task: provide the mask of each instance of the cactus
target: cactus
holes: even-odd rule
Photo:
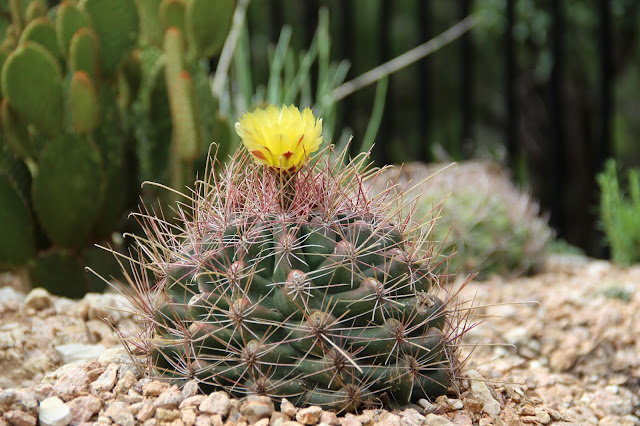
[[[361,407],[381,405],[404,406],[421,398],[435,398],[454,385],[459,366],[455,346],[463,331],[447,288],[445,275],[436,274],[434,249],[422,251],[422,228],[404,220],[387,208],[398,200],[366,197],[368,183],[378,173],[367,169],[367,155],[362,155],[344,166],[344,155],[337,157],[325,149],[309,160],[322,141],[321,124],[308,109],[301,114],[296,107],[270,108],[245,115],[235,127],[244,143],[218,175],[212,164],[207,180],[199,181],[191,212],[180,208],[181,228],[145,212],[139,215],[147,236],[137,238],[139,256],[131,261],[138,269],[129,276],[132,301],[145,325],[142,335],[123,337],[139,354],[148,358],[154,371],[179,384],[195,378],[203,391],[224,390],[240,398],[250,393],[288,399],[299,405],[316,405],[340,411],[354,411]]]
[[[534,271],[542,266],[553,234],[545,219],[539,216],[539,208],[529,195],[518,190],[499,167],[493,164],[470,161],[455,165],[410,163],[389,171],[373,186],[373,191],[380,191],[391,184],[396,184],[395,188],[404,190],[407,197],[417,199],[415,209],[404,209],[405,215],[417,220],[440,217],[435,226],[434,239],[443,243],[443,253],[457,252],[450,260],[449,269],[465,273],[478,272],[478,278],[485,278],[491,274],[513,276]]]
[[[0,108],[3,146],[8,147],[28,171],[29,183],[25,190],[10,196],[10,179],[3,180],[3,205],[9,216],[5,224],[13,233],[2,233],[2,247],[8,246],[15,234],[25,235],[20,244],[26,246],[12,254],[0,249],[0,267],[27,268],[33,284],[49,286],[52,291],[75,297],[80,296],[89,289],[89,280],[84,274],[83,253],[91,242],[108,240],[112,232],[124,217],[126,204],[138,177],[128,173],[130,152],[127,146],[133,137],[131,125],[127,122],[130,106],[118,100],[127,80],[119,77],[121,65],[128,59],[137,39],[137,13],[133,0],[82,0],[78,6],[75,2],[64,1],[55,13],[47,13],[46,3],[38,0],[27,4],[17,0],[11,2],[13,17],[10,35],[2,41],[2,49],[8,53],[2,67],[1,82],[3,99]],[[57,265],[55,275],[69,279],[83,275],[82,279],[64,283],[54,288],[56,280],[41,280],[47,275],[41,265]],[[4,177],[14,178],[15,169],[2,169]],[[29,213],[21,216],[16,212],[25,210]]]

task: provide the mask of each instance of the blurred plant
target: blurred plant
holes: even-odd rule
[[[600,218],[602,227],[605,233],[606,241],[611,250],[611,256],[614,262],[623,265],[630,265],[640,261],[640,171],[636,169],[629,169],[627,176],[628,190],[624,191],[619,182],[615,159],[610,159],[605,165],[605,169],[596,177],[600,188]]]
[[[553,233],[546,221],[538,216],[538,207],[528,195],[517,190],[503,171],[497,165],[470,161],[455,165],[410,163],[388,171],[376,185],[372,191],[379,191],[393,183],[409,200],[418,199],[413,209],[404,209],[403,214],[412,220],[431,226],[431,219],[437,218],[434,227],[433,238],[442,244],[441,252],[445,255],[457,252],[449,261],[449,270],[467,273],[477,271],[480,279],[491,275],[514,276],[533,271],[542,266]]]
[[[140,180],[159,174],[159,180],[177,188],[193,182],[193,163],[213,138],[211,127],[202,123],[201,114],[214,117],[215,107],[207,82],[208,69],[202,66],[202,59],[219,54],[228,32],[236,1],[229,0],[212,3],[207,0],[97,0],[65,1],[50,10],[44,1],[11,0],[10,8],[11,21],[0,46],[0,60],[2,64],[2,103],[0,107],[3,160],[0,165],[0,203],[3,207],[0,244],[0,267],[27,270],[32,286],[42,286],[57,294],[78,298],[89,290],[101,290],[105,284],[84,271],[85,264],[109,277],[109,267],[119,268],[110,256],[96,255],[91,243],[99,241],[114,244],[112,232],[121,228],[124,216],[136,199]],[[150,127],[138,126],[140,116],[145,118]],[[207,124],[217,124],[216,120],[207,120]],[[143,133],[151,127],[154,133]]]

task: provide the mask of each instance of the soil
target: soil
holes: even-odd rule
[[[461,300],[472,301],[475,321],[480,322],[465,335],[461,352],[467,360],[462,372],[467,378],[460,382],[460,391],[398,412],[367,410],[356,415],[336,416],[332,413],[301,410],[283,403],[276,412],[271,401],[258,398],[236,401],[219,392],[209,396],[195,395],[195,387],[189,386],[181,391],[144,375],[130,364],[110,328],[100,319],[109,316],[125,328],[135,328],[135,320],[126,311],[106,309],[123,302],[116,294],[90,295],[79,301],[53,297],[40,290],[34,290],[27,295],[20,292],[17,278],[4,274],[0,286],[0,424],[91,424],[236,424],[289,425],[304,424],[365,425],[436,425],[547,424],[640,425],[640,267],[620,268],[608,262],[579,257],[555,255],[549,258],[543,271],[533,276],[511,279],[497,277],[470,283],[460,293]],[[61,398],[58,423],[47,420],[52,396]],[[97,360],[85,357],[92,350],[104,352]]]

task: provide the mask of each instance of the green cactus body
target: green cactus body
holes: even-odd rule
[[[61,135],[47,142],[40,155],[38,173],[33,182],[33,202],[38,218],[48,237],[55,243],[64,247],[79,247],[85,243],[89,233],[99,214],[103,198],[104,186],[104,176],[102,160],[97,147],[91,141],[74,134],[70,133]]]
[[[137,41],[139,23],[137,9],[133,0],[83,0],[80,4],[80,9],[86,13],[92,26],[98,37],[100,48],[100,58],[101,68],[107,77],[113,75],[135,46]]]
[[[100,64],[98,39],[94,31],[89,28],[85,27],[78,30],[71,39],[69,50],[69,63],[71,71],[75,72],[80,71],[85,71],[95,82],[99,77],[99,68]]]
[[[84,27],[88,27],[88,22],[83,13],[79,10],[75,4],[65,1],[59,7],[57,12],[56,29],[57,40],[61,51],[67,57],[72,38],[77,31]]]
[[[56,37],[56,31],[54,26],[48,18],[44,17],[40,17],[33,20],[29,23],[23,32],[20,39],[20,43],[27,41],[37,42],[48,50],[58,61],[62,61],[62,55]]]
[[[366,200],[360,161],[343,166],[340,159],[306,167],[294,177],[291,203],[282,203],[283,191],[277,177],[253,164],[249,154],[241,148],[218,177],[211,173],[209,182],[200,182],[192,213],[180,235],[163,231],[163,220],[146,217],[148,241],[139,240],[148,257],[146,267],[161,272],[158,281],[136,283],[140,289],[157,289],[140,313],[153,327],[146,350],[156,370],[176,382],[196,379],[204,390],[224,389],[234,395],[261,394],[278,398],[285,397],[299,405],[317,405],[342,411],[377,405],[384,394],[393,406],[404,406],[421,398],[434,398],[446,392],[456,373],[454,336],[459,332],[449,306],[450,298],[435,295],[444,287],[444,278],[435,273],[435,259],[414,249],[412,226],[390,215],[386,202]]]
[[[209,0],[192,0],[187,3],[185,16],[186,26],[190,47],[196,52],[197,56],[205,56],[209,57],[219,54],[222,49],[226,36],[230,29],[236,4],[235,0],[224,0],[213,2]]]
[[[38,43],[26,41],[8,56],[2,71],[2,86],[3,92],[18,115],[30,122],[40,131],[47,135],[57,135],[63,127],[64,101],[64,93],[61,69],[54,56]]]
[[[100,114],[100,103],[95,85],[88,74],[83,71],[78,71],[73,74],[70,82],[69,91],[69,103],[72,123],[75,131],[81,134],[88,134],[92,132],[99,122]]]

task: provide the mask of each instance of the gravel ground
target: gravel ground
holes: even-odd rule
[[[195,383],[190,383],[181,390],[142,374],[130,361],[109,328],[101,319],[108,316],[125,327],[135,327],[135,321],[125,312],[107,308],[125,303],[117,294],[91,294],[79,301],[53,297],[39,288],[23,295],[15,278],[5,274],[0,282],[0,424],[29,425],[106,424],[240,425],[245,424],[274,425],[516,425],[521,424],[640,425],[640,267],[619,268],[605,262],[576,257],[555,257],[549,260],[543,273],[530,277],[507,280],[497,277],[481,282],[472,282],[461,293],[461,299],[473,300],[475,317],[482,322],[465,336],[463,352],[474,350],[466,365],[460,394],[452,393],[433,402],[421,400],[419,404],[400,412],[366,410],[356,415],[337,416],[313,406],[299,410],[286,402],[275,408],[270,398],[254,397],[238,401],[221,392],[206,396],[197,394]]]

